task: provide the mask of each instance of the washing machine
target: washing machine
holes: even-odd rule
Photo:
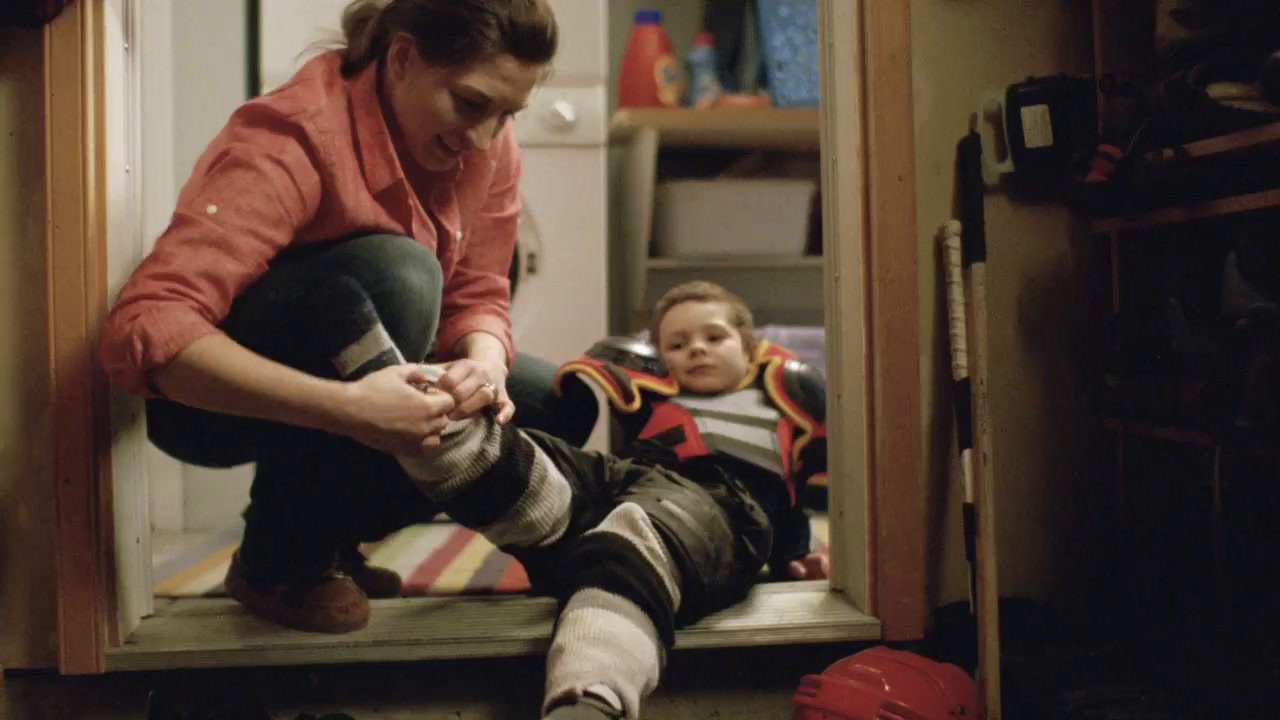
[[[516,249],[511,268],[513,333],[518,350],[559,364],[574,358],[607,333],[607,309],[607,3],[597,0],[551,0],[560,26],[560,47],[548,80],[534,91],[528,108],[515,116],[515,133],[522,152],[523,173],[520,188],[523,204]],[[260,76],[263,90],[280,85],[313,53],[307,51],[339,36],[339,20],[348,0],[260,0]],[[600,431],[591,444],[600,446]]]
[[[517,350],[560,364],[578,356],[607,333],[608,304],[607,265],[607,3],[596,0],[552,0],[560,28],[560,46],[550,78],[531,96],[529,107],[515,116],[515,134],[522,153],[521,193],[523,204],[510,276],[512,284],[512,330]],[[587,446],[602,451],[609,448],[606,417],[603,412]]]
[[[554,0],[562,41],[550,77],[531,97],[529,107],[515,117],[515,134],[522,151],[523,173],[520,190],[524,203],[512,272],[513,290],[512,323],[517,347],[524,352],[559,363],[574,358],[607,333],[607,154],[607,4],[596,0]]]

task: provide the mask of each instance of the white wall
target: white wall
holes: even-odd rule
[[[174,99],[174,178],[180,188],[202,150],[223,126],[231,112],[246,99],[247,53],[246,29],[247,11],[245,0],[172,0],[173,43],[172,56]]]
[[[140,133],[136,121],[140,114],[137,55],[139,51],[137,13],[143,7],[134,0],[106,0],[102,3],[104,110],[103,132],[105,153],[104,181],[107,247],[106,272],[108,297],[113,299],[143,255],[146,246],[139,221],[141,187],[136,169],[140,166]],[[110,471],[113,506],[114,553],[119,631],[125,637],[153,608],[151,588],[151,534],[147,522],[149,511],[148,443],[146,439],[142,402],[115,385],[111,389],[112,442]]]
[[[1076,222],[1062,204],[1018,202],[999,192],[986,195],[990,369],[1001,593],[1040,596],[1054,592],[1054,583],[1077,576],[1069,568],[1081,561],[1072,504],[1094,484],[1081,419],[1089,417],[1082,366],[1088,351],[1083,313],[1085,251]],[[965,134],[982,94],[1034,76],[1091,72],[1089,9],[1088,3],[1009,0],[911,0],[920,310],[924,467],[929,491],[931,553],[937,569],[932,588],[939,603],[962,600],[966,595],[965,566],[960,529],[960,490],[955,459],[946,330],[935,234],[940,224],[953,216],[955,144]]]
[[[244,0],[172,0],[172,172],[175,191],[185,183],[199,155],[222,128],[231,113],[247,97],[247,8]],[[235,521],[247,502],[252,475],[252,465],[222,471],[184,465],[179,499],[184,530],[219,529]]]

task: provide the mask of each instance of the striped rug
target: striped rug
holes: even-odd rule
[[[395,570],[404,579],[404,596],[504,593],[520,593],[530,588],[527,576],[519,562],[473,531],[448,521],[410,526],[380,542],[361,547],[371,564]],[[243,528],[238,526],[200,538],[169,557],[158,558],[153,569],[155,595],[161,597],[217,596],[224,594],[223,580],[232,555],[238,547]],[[812,519],[815,546],[825,548],[827,543],[827,522],[825,516]]]

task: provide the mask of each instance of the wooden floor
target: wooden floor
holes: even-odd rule
[[[156,614],[146,619],[122,646],[108,652],[108,671],[318,664],[527,656],[543,654],[548,646],[554,621],[554,604],[550,599],[519,596],[417,597],[375,601],[370,626],[353,634],[327,635],[289,631],[257,618],[227,599],[186,598],[157,602]],[[744,602],[678,632],[676,649],[696,649],[879,640],[881,634],[880,621],[857,610],[840,594],[829,590],[826,580],[759,584]]]
[[[7,718],[33,720],[141,720],[148,693],[155,691],[180,704],[193,717],[205,717],[218,705],[247,697],[261,703],[275,720],[290,720],[305,712],[316,716],[344,711],[358,720],[522,720],[536,718],[544,687],[545,661],[540,657],[509,658],[262,668],[198,669],[74,676],[18,671],[8,673]],[[791,699],[803,674],[818,673],[834,661],[866,647],[865,642],[684,651],[672,654],[657,692],[646,703],[643,720],[780,720],[792,717]]]

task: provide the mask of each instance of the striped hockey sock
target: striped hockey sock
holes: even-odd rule
[[[569,482],[541,448],[513,425],[497,425],[491,413],[484,412],[460,421],[452,421],[441,435],[440,444],[412,457],[398,456],[398,460],[409,476],[428,497],[442,506],[452,519],[479,532],[497,546],[540,547],[554,542],[562,536],[569,524],[571,492]],[[428,367],[423,370],[430,376],[434,368]]]
[[[653,621],[640,605],[623,595],[596,587],[585,587],[572,595],[562,611],[548,656],[544,710],[586,697],[609,700],[620,716],[633,720],[638,719],[642,701],[657,685],[665,659],[664,644]],[[680,578],[669,552],[643,509],[633,503],[621,503],[596,527],[584,534],[583,541],[604,540],[623,543],[633,551],[626,553],[631,562],[642,562],[666,595],[672,609],[680,607]]]
[[[624,597],[595,588],[586,588],[575,593],[569,600],[560,616],[547,660],[546,701],[544,711],[560,705],[579,702],[585,695],[606,703],[622,717],[632,720],[638,719],[641,701],[656,687],[665,658],[664,649],[652,622],[639,606]]]
[[[381,368],[404,363],[405,359],[381,321],[376,309],[362,288],[353,280],[342,276],[335,278],[326,295],[327,301],[333,304],[323,314],[323,321],[316,317],[311,321],[317,325],[311,329],[311,335],[321,354],[330,360],[340,378],[350,380],[358,379]],[[332,307],[346,308],[346,311],[333,311]],[[319,310],[307,309],[318,314]]]
[[[410,477],[427,496],[442,505],[454,520],[481,533],[497,546],[543,546],[559,539],[569,524],[570,485],[542,450],[512,426],[498,426],[488,412],[470,418],[452,422],[442,434],[439,446],[426,449],[418,456],[397,458]],[[380,320],[375,307],[358,284],[338,278],[331,289],[338,306],[352,308],[346,313],[330,313],[325,320],[324,332],[314,332],[323,355],[329,358],[341,378],[355,380],[381,368],[404,363],[404,358]],[[422,371],[433,383],[444,373],[440,365],[422,365]]]

